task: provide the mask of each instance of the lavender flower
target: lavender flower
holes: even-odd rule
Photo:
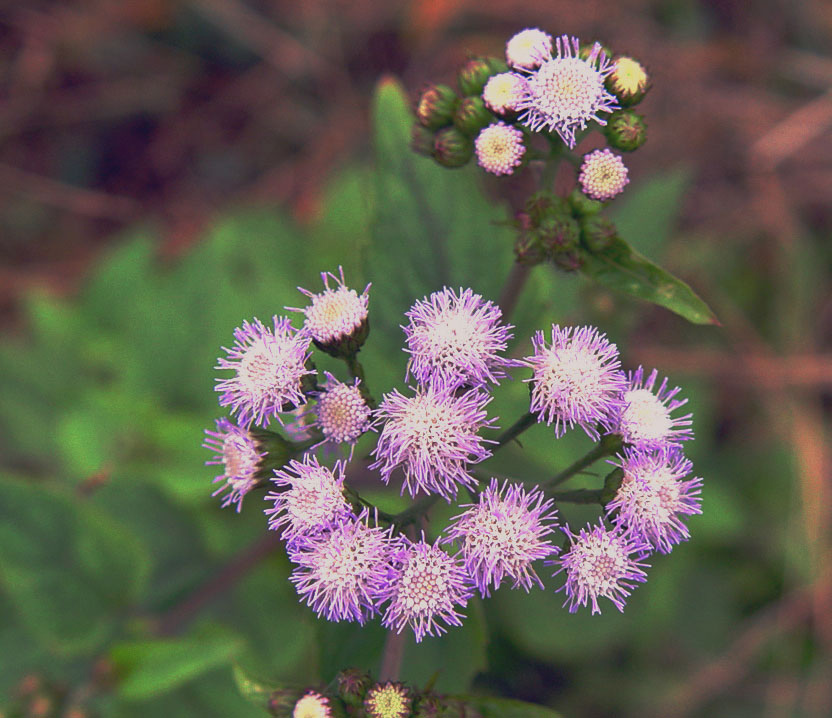
[[[628,170],[621,157],[613,153],[608,149],[594,151],[584,156],[578,180],[584,193],[591,198],[601,201],[606,201],[612,199],[621,193],[629,181],[628,176]]]
[[[607,511],[611,514],[616,525],[634,534],[662,553],[668,553],[672,546],[690,538],[688,529],[681,517],[702,513],[700,496],[702,483],[700,478],[684,479],[691,473],[692,464],[676,446],[665,446],[659,449],[647,450],[626,449],[615,464],[623,470],[624,476],[614,499],[607,504]]]
[[[552,533],[556,515],[552,500],[546,500],[541,490],[536,487],[528,491],[520,485],[505,482],[500,487],[496,479],[492,479],[488,488],[480,494],[477,504],[463,506],[469,509],[454,518],[448,531],[448,541],[457,541],[460,545],[466,568],[483,597],[489,597],[491,585],[497,590],[504,578],[512,579],[514,588],[521,586],[528,592],[533,583],[544,587],[532,566],[533,560],[544,559],[558,550],[544,538]]]
[[[236,511],[240,511],[243,498],[258,482],[258,472],[265,453],[261,451],[258,443],[249,430],[233,424],[225,418],[216,419],[216,431],[204,430],[207,437],[202,446],[216,453],[205,465],[223,465],[223,472],[215,477],[214,483],[222,482],[221,486],[213,493],[214,496],[228,490],[222,501],[223,508],[231,504],[236,504]]]
[[[506,43],[506,59],[509,66],[520,69],[530,70],[535,68],[551,56],[552,48],[552,36],[537,28],[527,28],[517,33]]]
[[[625,443],[644,448],[658,448],[665,444],[676,445],[680,442],[693,438],[691,413],[677,418],[670,415],[673,411],[687,403],[687,399],[675,399],[681,388],[668,389],[668,379],[664,378],[655,393],[654,388],[658,374],[655,368],[645,380],[643,367],[639,366],[635,373],[628,373],[628,383],[622,396],[622,402],[619,406],[611,424],[611,430],[621,435]]]
[[[547,347],[543,332],[538,330],[533,339],[534,354],[524,360],[533,369],[532,384],[530,411],[549,426],[554,422],[555,434],[559,437],[577,424],[593,439],[598,439],[597,423],[605,426],[609,423],[611,413],[615,411],[621,402],[621,393],[626,387],[626,378],[621,370],[617,347],[607,340],[606,336],[593,327],[562,327],[552,324],[552,345]]]
[[[433,545],[427,544],[423,536],[419,542],[407,541],[407,548],[394,558],[392,571],[381,597],[390,602],[382,620],[384,626],[399,633],[408,625],[414,632],[417,644],[427,635],[438,635],[445,632],[450,625],[459,626],[464,616],[458,612],[456,606],[465,607],[472,594],[464,568],[456,558],[449,555],[438,546],[438,541]]]
[[[471,487],[477,482],[467,471],[467,464],[482,461],[492,454],[483,446],[487,441],[477,434],[482,427],[494,428],[484,409],[491,397],[476,388],[457,395],[440,385],[432,383],[418,389],[414,397],[406,397],[396,390],[386,395],[377,411],[377,417],[385,421],[373,453],[377,460],[369,468],[380,470],[383,482],[388,483],[394,469],[401,465],[405,476],[402,493],[406,488],[413,498],[420,491],[439,494],[449,501],[456,496],[459,484]]]
[[[521,164],[526,151],[523,132],[515,127],[498,121],[481,130],[475,141],[475,152],[479,166],[490,173],[499,176],[505,176],[512,175]]]
[[[219,358],[217,368],[235,370],[236,374],[231,378],[217,381],[216,390],[222,393],[219,400],[220,406],[230,406],[232,415],[237,414],[240,425],[249,426],[254,423],[265,427],[272,416],[280,420],[279,413],[292,405],[302,405],[306,400],[300,388],[303,376],[314,372],[305,368],[305,363],[309,356],[309,337],[296,331],[291,325],[288,318],[275,316],[273,332],[256,319],[251,323],[246,321],[234,331],[235,343],[231,349],[223,347],[229,358]]]
[[[368,299],[369,283],[365,288],[361,295],[346,286],[344,280],[343,268],[339,266],[339,276],[326,272],[320,273],[324,286],[324,291],[316,294],[299,287],[298,289],[311,300],[311,304],[303,309],[286,307],[287,310],[301,312],[305,315],[304,328],[320,348],[333,347],[366,329],[368,310]],[[330,278],[337,284],[333,289],[329,285]]]
[[[515,111],[519,102],[527,91],[527,81],[523,76],[516,73],[507,72],[497,74],[489,78],[483,90],[482,97],[484,104],[495,113],[502,114]]]
[[[593,527],[588,525],[576,536],[564,528],[572,543],[570,548],[555,562],[561,566],[553,575],[566,572],[566,583],[559,591],[564,590],[566,595],[564,606],[568,605],[570,613],[576,612],[579,606],[592,605],[592,614],[599,613],[598,597],[608,598],[621,612],[634,584],[646,581],[646,574],[643,569],[649,567],[640,560],[650,547],[633,536],[617,529],[610,531],[600,524]]]
[[[449,388],[461,384],[481,386],[490,381],[495,383],[506,376],[504,369],[514,363],[501,357],[511,336],[511,325],[503,324],[500,308],[469,289],[460,289],[458,294],[451,289],[445,288],[415,303],[405,315],[411,320],[404,328],[409,354],[408,371],[420,384],[438,380]]]
[[[350,459],[355,444],[362,434],[371,429],[371,411],[359,388],[360,381],[357,377],[352,384],[342,383],[329,373],[325,372],[326,382],[324,388],[317,396],[317,403],[314,410],[315,419],[314,424],[321,432],[324,438],[317,446],[326,443],[337,445],[347,443],[350,447]]]
[[[517,109],[522,112],[519,119],[534,131],[546,130],[557,133],[571,149],[576,145],[575,130],[582,130],[593,120],[602,125],[607,123],[597,114],[602,112],[609,113],[618,107],[615,97],[606,90],[604,84],[606,76],[612,71],[612,65],[597,42],[584,60],[579,55],[580,44],[578,38],[564,35],[556,39],[557,57],[545,56],[537,70],[524,69],[529,73],[527,81],[528,91],[517,105]]]
[[[382,592],[389,587],[388,576],[392,559],[399,549],[399,542],[391,537],[390,531],[368,525],[368,515],[366,510],[356,519],[346,519],[335,525],[328,531],[307,538],[290,549],[290,557],[297,565],[290,576],[300,597],[320,616],[332,621],[356,621],[361,624],[379,611]]]
[[[320,465],[316,458],[307,454],[301,461],[293,460],[284,468],[275,472],[273,483],[284,490],[277,492],[269,492],[264,499],[273,502],[273,507],[264,511],[269,520],[269,528],[275,530],[283,527],[283,537],[288,543],[293,545],[323,531],[331,530],[334,525],[351,516],[352,511],[343,494],[344,464],[337,461],[333,470]]]

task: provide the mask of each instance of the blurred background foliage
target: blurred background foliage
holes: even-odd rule
[[[656,365],[683,386],[695,412],[697,439],[688,451],[705,483],[703,516],[691,519],[692,541],[655,560],[648,583],[636,590],[624,614],[568,615],[553,592],[504,592],[472,606],[464,628],[406,649],[404,677],[421,684],[438,668],[441,690],[492,692],[550,705],[566,716],[829,716],[832,709],[832,586],[830,470],[832,155],[831,7],[819,1],[623,0],[619,2],[378,2],[198,0],[80,1],[5,5],[0,13],[0,522],[0,696],[52,696],[55,716],[78,706],[101,716],[260,716],[237,692],[230,667],[273,679],[324,683],[347,664],[375,669],[384,631],[320,623],[296,601],[286,560],[252,497],[238,516],[213,500],[201,433],[220,414],[212,388],[216,355],[243,317],[270,315],[299,301],[295,286],[317,287],[318,272],[342,265],[352,287],[371,281],[372,335],[362,356],[377,396],[402,380],[401,313],[414,299],[447,283],[498,298],[511,260],[511,231],[503,224],[529,186],[486,180],[472,168],[449,172],[407,152],[407,107],[396,82],[379,78],[395,73],[412,98],[426,79],[449,80],[468,52],[499,53],[506,37],[527,24],[597,39],[645,61],[655,80],[644,106],[651,139],[630,161],[633,183],[613,209],[621,232],[637,249],[691,283],[716,311],[723,327],[695,327],[662,309],[612,295],[580,279],[537,267],[515,313],[517,354],[525,353],[530,332],[554,322],[596,322],[620,344],[626,366]],[[549,476],[588,447],[576,432],[557,442],[538,426],[482,470],[532,478]],[[506,426],[525,408],[525,387],[518,382],[499,391],[492,408]],[[569,522],[584,520],[583,508],[564,507]]]

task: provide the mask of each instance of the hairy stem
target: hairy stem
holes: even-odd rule
[[[543,484],[545,487],[553,488],[564,482],[601,458],[612,455],[619,451],[623,445],[621,437],[616,434],[608,434],[603,436],[598,444],[589,452],[583,457],[579,459],[567,468],[550,479]]]
[[[404,651],[404,634],[390,630],[386,637],[381,662],[379,674],[379,681],[396,681],[399,677]]]
[[[512,440],[516,438],[537,421],[536,417],[532,413],[527,412],[510,427],[498,437],[494,452]]]

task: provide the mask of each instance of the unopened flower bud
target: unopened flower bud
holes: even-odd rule
[[[606,79],[606,86],[609,91],[616,96],[622,107],[630,107],[639,103],[644,97],[650,87],[650,79],[644,67],[634,59],[626,56],[620,56],[615,61],[613,70]]]
[[[412,125],[411,132],[411,141],[410,146],[411,150],[420,155],[429,157],[432,155],[435,135],[433,131],[425,127],[420,122],[416,122]]]
[[[416,106],[416,116],[420,123],[428,129],[437,129],[451,124],[459,99],[454,90],[449,86],[442,84],[431,84],[424,90]]]
[[[485,85],[490,77],[501,72],[506,72],[508,68],[505,62],[497,58],[489,57],[475,57],[468,60],[458,72],[457,80],[460,91],[463,96],[480,96]]]
[[[471,158],[473,154],[473,142],[454,127],[446,127],[438,132],[435,138],[433,156],[437,163],[445,167],[454,168],[464,166]]]
[[[617,231],[615,225],[608,219],[599,215],[594,215],[584,219],[581,224],[581,236],[586,247],[593,253],[600,253],[607,249],[617,237]]]
[[[470,96],[462,99],[458,105],[453,120],[455,126],[464,134],[470,136],[474,136],[478,134],[480,130],[492,123],[495,119],[493,114],[487,109],[481,97],[477,96]]]
[[[349,706],[358,706],[362,704],[366,695],[367,691],[373,682],[369,674],[356,668],[352,668],[344,670],[337,674],[336,679],[339,697]]]
[[[538,226],[545,216],[558,211],[562,206],[562,199],[553,193],[545,191],[540,191],[531,195],[526,202],[525,207],[525,211],[529,216],[532,226]]]
[[[644,117],[630,110],[621,110],[613,113],[604,129],[604,134],[609,145],[616,149],[629,152],[638,149],[646,140],[646,130],[647,126]]]
[[[552,259],[555,265],[561,269],[568,272],[577,271],[584,263],[584,258],[580,248],[576,248],[556,254]]]
[[[600,201],[595,200],[588,197],[577,188],[570,193],[567,199],[570,207],[574,216],[578,218],[596,214],[602,209],[603,205]]]
[[[577,246],[580,238],[580,229],[577,221],[567,214],[560,214],[547,217],[540,223],[539,233],[541,245],[549,256],[572,249]]]
[[[602,52],[607,59],[612,58],[612,52],[609,47],[601,43],[590,42],[592,43],[585,43],[580,46],[578,57],[585,61],[589,60],[595,49],[596,43],[599,47],[600,52],[594,53],[600,55]]]

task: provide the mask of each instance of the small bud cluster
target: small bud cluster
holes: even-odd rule
[[[218,382],[221,400],[249,422],[237,424],[223,417],[204,442],[224,472],[215,479],[227,493],[222,505],[236,504],[270,478],[274,489],[265,494],[268,528],[280,531],[294,568],[290,577],[300,598],[321,618],[363,624],[376,616],[391,631],[411,630],[417,642],[461,624],[467,604],[476,592],[485,598],[506,582],[513,589],[545,588],[538,566],[555,564],[570,612],[586,605],[597,613],[601,596],[620,609],[633,585],[645,579],[643,559],[652,551],[666,552],[688,536],[685,518],[699,512],[700,479],[690,477],[692,465],[681,453],[681,444],[692,438],[691,417],[677,412],[687,401],[655,371],[623,371],[617,347],[595,327],[552,327],[531,337],[531,352],[520,360],[505,356],[514,328],[504,322],[500,308],[471,289],[441,289],[415,302],[405,315],[406,387],[386,392],[376,407],[353,348],[367,337],[369,295],[348,289],[341,275],[323,274],[324,290],[317,294],[302,290],[310,305],[293,310],[304,316],[304,326],[295,330],[286,318],[275,318],[273,332],[256,320],[235,331],[237,342],[220,367],[237,375]],[[525,369],[531,397],[524,423],[550,426],[555,439],[578,427],[599,444],[597,457],[611,456],[614,468],[596,499],[604,509],[600,523],[575,532],[562,520],[549,486],[494,479],[485,485],[473,468],[510,439],[489,437],[497,419],[487,413],[494,389],[519,369]],[[451,517],[443,536],[404,530],[424,514],[418,503],[396,515],[383,514],[348,485],[354,443],[377,432],[365,471],[375,472],[380,485],[400,484],[400,492],[430,505],[436,499],[454,503],[462,489],[473,498]],[[540,192],[526,204],[530,245],[556,261],[577,252],[592,251],[583,233],[594,201],[579,192],[574,202]],[[389,684],[367,692],[364,708],[391,717],[410,707]],[[293,442],[261,425],[298,405],[306,438]],[[310,345],[345,361],[354,379],[344,383],[329,372],[318,373],[309,359]],[[331,705],[312,691],[291,704],[304,715],[330,715]],[[321,447],[349,447],[349,458],[328,462]],[[567,542],[565,549],[554,545],[558,532]]]
[[[348,716],[367,718],[436,718],[457,716],[471,718],[478,718],[479,712],[462,697],[447,696],[436,693],[429,687],[421,690],[397,681],[376,681],[370,674],[356,668],[347,668],[336,675],[329,689],[313,688],[283,688],[273,691],[266,702],[267,711],[275,718],[344,718]]]

